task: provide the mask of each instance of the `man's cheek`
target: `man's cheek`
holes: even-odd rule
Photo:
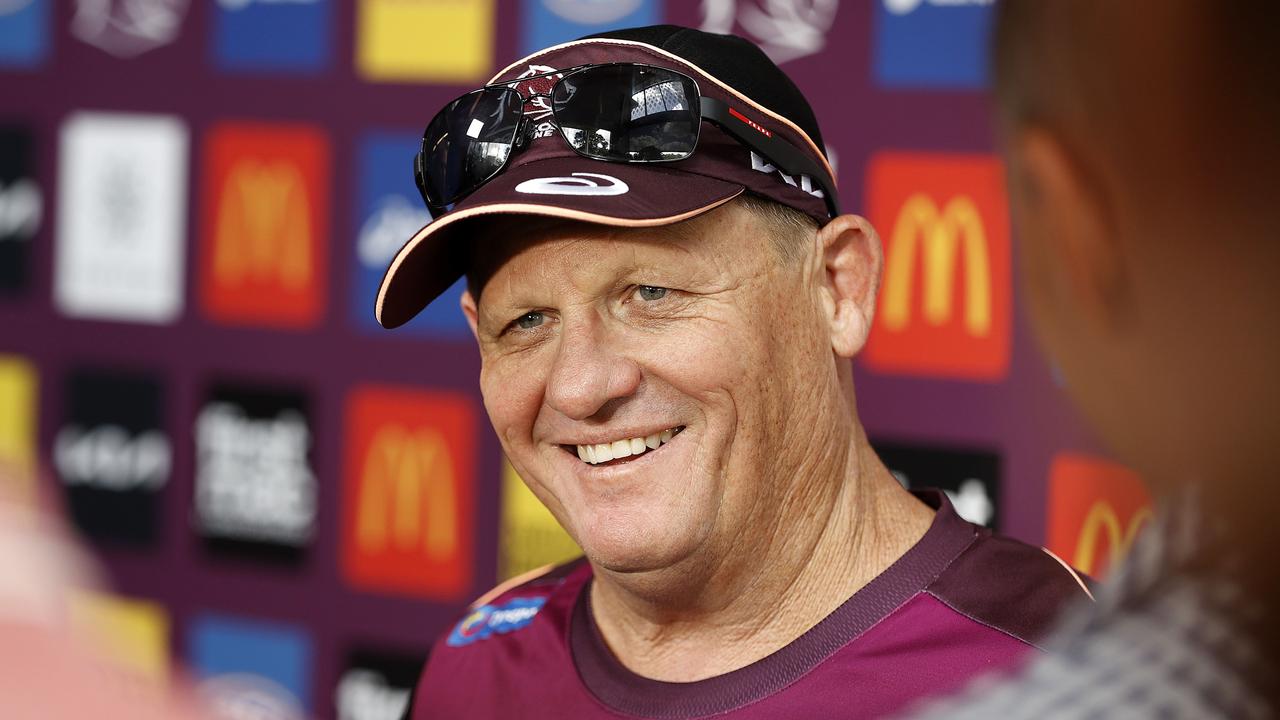
[[[531,443],[533,425],[538,414],[540,394],[529,373],[512,373],[486,369],[481,373],[481,388],[485,406],[495,431],[509,454]]]

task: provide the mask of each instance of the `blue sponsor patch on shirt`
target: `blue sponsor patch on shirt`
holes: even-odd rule
[[[483,605],[472,610],[452,631],[446,641],[447,646],[460,647],[496,634],[503,634],[513,632],[529,625],[548,598],[538,597],[536,598],[517,598],[500,605]]]

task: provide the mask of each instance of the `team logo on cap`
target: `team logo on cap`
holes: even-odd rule
[[[624,194],[629,191],[629,186],[620,179],[603,174],[578,172],[568,176],[551,177],[531,179],[520,183],[514,188],[518,192],[528,194],[578,196],[612,196]],[[609,184],[600,184],[601,181]]]
[[[534,125],[530,140],[549,137],[555,134],[556,128],[548,95],[554,86],[563,76],[556,68],[544,65],[530,64],[526,70],[521,73],[511,82],[506,85],[517,91],[526,98],[536,95],[526,103],[525,118]]]
[[[505,634],[528,626],[546,602],[545,596],[536,598],[517,598],[501,605],[483,605],[473,610],[451,632],[446,642],[450,647],[460,647],[496,634]]]

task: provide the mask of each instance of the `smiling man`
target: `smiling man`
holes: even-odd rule
[[[413,717],[873,717],[957,688],[977,673],[1013,667],[1032,650],[1062,602],[1087,594],[1073,572],[1041,550],[998,537],[959,518],[940,492],[907,493],[877,458],[857,417],[850,359],[864,346],[872,320],[882,263],[880,241],[865,219],[837,211],[833,176],[813,113],[796,87],[755,46],[738,38],[663,26],[622,31],[549,48],[508,66],[489,85],[449,103],[429,124],[414,169],[434,222],[414,236],[395,257],[379,292],[377,316],[386,327],[400,326],[465,273],[469,286],[461,305],[481,348],[481,393],[504,450],[527,484],[584,550],[585,559],[519,579],[488,594],[437,644],[417,689]]]

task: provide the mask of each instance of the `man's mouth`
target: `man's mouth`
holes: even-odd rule
[[[562,446],[566,451],[575,452],[581,461],[592,465],[600,465],[638,456],[658,449],[682,431],[685,426],[679,426],[643,437],[624,438],[604,443],[571,446],[567,445]]]

